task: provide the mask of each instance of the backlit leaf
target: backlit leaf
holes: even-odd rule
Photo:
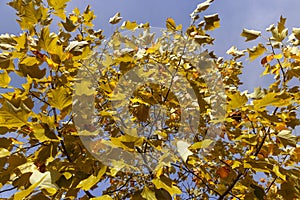
[[[77,186],[77,188],[80,188],[86,191],[88,190],[100,181],[100,180],[105,173],[107,168],[106,166],[102,166],[102,167],[99,171],[97,175],[98,176],[91,175],[86,179],[82,180]]]
[[[228,105],[228,109],[234,109],[239,108],[246,104],[248,100],[247,96],[244,94],[241,95],[239,92],[235,92],[237,93],[229,94],[227,95],[230,100],[229,99]]]
[[[7,88],[11,80],[11,79],[7,72],[5,70],[4,73],[0,73],[0,87],[5,88]]]
[[[247,52],[248,50],[250,60],[252,61],[263,54],[266,50],[266,49],[263,44],[259,43],[258,46],[254,46],[254,47],[250,49],[248,47]]]
[[[172,196],[176,194],[180,194],[182,193],[180,189],[176,186],[174,184],[171,179],[168,178],[164,176],[159,177],[161,178],[156,178],[152,180],[152,182],[158,190],[159,189],[161,188],[165,190]]]
[[[284,130],[280,131],[277,135],[277,137],[282,144],[286,147],[288,145],[295,147],[296,147],[297,137],[292,134],[290,130]]]
[[[155,192],[151,190],[146,186],[145,186],[141,194],[142,197],[147,200],[157,200],[156,195],[155,197]]]
[[[18,108],[11,104],[10,102],[6,101],[5,101],[2,107],[1,109],[0,107],[0,126],[7,127],[7,128],[20,127],[27,124],[27,122],[29,115],[28,108],[23,104],[21,104]]]
[[[64,87],[58,87],[60,88],[52,89],[48,94],[49,99],[48,103],[52,106],[61,110],[62,110],[67,107],[71,105],[72,103],[72,99],[68,89]]]

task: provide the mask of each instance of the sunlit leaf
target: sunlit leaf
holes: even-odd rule
[[[119,23],[122,19],[122,17],[120,17],[120,13],[118,11],[114,16],[109,19],[109,23],[114,24],[115,24]]]
[[[204,16],[205,26],[205,30],[213,30],[220,27],[220,20],[218,14],[214,14],[212,15]]]
[[[72,103],[72,99],[70,94],[67,88],[63,87],[58,87],[60,88],[53,89],[48,93],[49,99],[48,103],[52,106],[61,110],[62,110],[67,107],[71,105]]]
[[[91,175],[86,179],[82,180],[77,186],[77,188],[80,188],[84,190],[88,190],[100,181],[100,180],[105,173],[107,168],[106,166],[102,166],[97,175],[98,176]]]
[[[0,126],[3,126],[8,128],[19,127],[20,127],[27,124],[29,113],[30,112],[27,107],[23,104],[21,104],[18,108],[11,104],[10,102],[6,101],[5,101],[2,107],[1,109],[0,107]]]
[[[252,61],[263,54],[266,50],[266,49],[263,44],[259,43],[258,46],[254,46],[254,47],[250,49],[248,47],[247,52],[248,50],[250,60]]]
[[[159,177],[161,178],[156,178],[152,180],[152,182],[158,190],[159,189],[161,188],[164,189],[172,196],[176,194],[180,194],[182,193],[180,189],[176,186],[174,184],[170,179],[164,176]]]
[[[244,41],[250,41],[255,39],[261,35],[261,32],[259,31],[251,30],[247,29],[243,29],[243,33],[242,31],[241,36],[245,37],[247,39]]]
[[[7,88],[11,80],[10,76],[9,75],[5,70],[4,73],[0,73],[0,87],[5,88]]]
[[[147,200],[157,200],[156,195],[155,197],[155,192],[151,190],[146,186],[145,186],[141,194],[142,197]]]

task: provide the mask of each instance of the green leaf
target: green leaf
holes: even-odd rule
[[[60,88],[52,89],[48,94],[48,99],[49,97],[48,103],[52,106],[59,109],[60,110],[62,110],[67,107],[71,105],[72,104],[72,100],[71,95],[68,88],[62,87],[58,87]]]
[[[293,135],[292,134],[290,130],[284,130],[280,131],[277,135],[277,137],[282,144],[286,147],[288,145],[295,147],[296,147],[297,139],[297,137]]]
[[[146,186],[145,186],[141,194],[142,197],[147,200],[157,200],[156,195],[155,197],[155,192],[151,190]]]
[[[0,126],[7,127],[7,128],[22,127],[22,126],[27,124],[29,113],[28,109],[23,103],[17,108],[9,102],[7,101],[5,101],[1,109],[0,110]]]
[[[165,190],[172,196],[176,194],[180,194],[182,193],[180,189],[181,188],[179,188],[173,184],[172,180],[164,176],[159,177],[161,178],[156,178],[152,180],[152,182],[158,190],[159,189],[161,188]]]
[[[10,155],[10,151],[8,151],[8,150],[4,148],[0,148],[0,158],[6,157]]]
[[[247,52],[248,50],[250,60],[252,61],[263,54],[266,50],[266,49],[263,44],[259,43],[258,46],[254,46],[254,47],[250,49],[248,47]]]
[[[5,70],[4,73],[0,73],[0,87],[5,88],[7,88],[11,80],[11,79],[7,72]]]
[[[247,103],[248,99],[246,95],[244,94],[241,95],[239,92],[235,92],[237,93],[229,94],[227,95],[230,100],[229,99],[228,105],[228,109],[235,109],[239,108],[243,106]]]
[[[97,176],[92,175],[88,177],[88,178],[81,181],[80,182],[76,187],[76,188],[80,188],[86,191],[91,189],[94,185],[98,183],[103,175],[105,174],[107,167],[108,166],[102,166],[102,167],[99,171],[97,175]]]
[[[250,41],[255,39],[261,35],[261,32],[259,31],[251,30],[247,29],[243,29],[243,33],[242,31],[241,36],[246,38],[245,42],[246,41]]]

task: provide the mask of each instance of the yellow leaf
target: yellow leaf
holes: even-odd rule
[[[65,17],[65,13],[64,11],[66,7],[66,3],[70,1],[71,0],[47,0],[48,4],[54,9],[55,12],[53,13],[58,16],[62,19],[65,20],[66,16]]]
[[[45,57],[45,60],[50,68],[53,68],[54,70],[58,68],[56,67],[60,66],[56,63],[54,62],[53,61],[51,58]]]
[[[20,62],[20,64],[23,64],[27,66],[32,66],[40,63],[40,61],[34,56],[29,56],[27,57]]]
[[[4,148],[0,148],[0,158],[2,158],[10,155],[10,151],[8,151],[8,150]]]
[[[114,200],[108,195],[103,195],[103,196],[91,198],[91,200]]]
[[[275,96],[277,96],[277,93],[275,93],[271,92],[273,93],[269,93],[265,95],[262,99],[256,100],[253,101],[255,111],[256,110],[266,107],[267,106],[268,106],[272,105],[278,102],[279,101],[281,100]]]
[[[156,195],[155,197],[155,192],[151,190],[146,186],[145,186],[141,194],[142,197],[147,200],[157,200]]]
[[[5,70],[4,73],[0,73],[0,87],[5,88],[7,88],[11,80],[11,79],[7,72]]]
[[[105,174],[107,168],[108,167],[103,165],[101,169],[99,171],[97,175],[97,176],[92,175],[88,177],[88,178],[81,181],[80,182],[77,186],[76,188],[81,188],[81,189],[86,191],[88,190],[100,181],[101,177]]]
[[[213,30],[220,27],[220,20],[218,14],[214,14],[212,15],[204,16],[205,26],[205,30]]]
[[[254,46],[254,47],[250,49],[248,47],[247,52],[248,50],[250,60],[252,61],[263,54],[266,50],[266,49],[263,44],[259,43],[258,46]]]
[[[161,188],[165,190],[172,196],[176,194],[180,194],[182,193],[180,189],[176,186],[174,184],[172,180],[164,176],[159,177],[161,178],[156,178],[152,180],[152,182],[158,190],[159,189]]]
[[[278,165],[273,165],[273,170],[272,170],[276,175],[277,176],[284,180],[285,182],[286,180],[286,175],[284,175],[281,173]]]
[[[228,109],[236,109],[241,107],[247,103],[248,99],[246,95],[244,94],[242,95],[238,92],[231,94],[230,93],[227,95],[230,100],[229,99],[228,105]]]
[[[22,125],[26,125],[28,120],[30,110],[29,112],[28,108],[23,104],[21,104],[18,108],[11,104],[10,102],[6,101],[5,101],[0,109],[0,126],[10,128],[19,127],[17,128],[24,126]]]
[[[120,18],[120,14],[118,11],[114,16],[109,19],[109,23],[114,24],[116,24],[120,22],[122,18],[121,16]]]
[[[68,89],[64,87],[58,87],[60,88],[52,89],[48,94],[48,99],[49,97],[48,103],[52,106],[59,109],[60,110],[62,110],[67,107],[71,105],[72,103],[72,99]]]
[[[19,192],[14,195],[14,200],[26,199],[24,198],[28,196],[29,196],[40,183],[45,179],[46,175],[37,182],[33,184],[28,188],[25,190]]]
[[[133,30],[137,28],[138,26],[139,25],[135,22],[126,21],[124,22],[123,23],[121,27],[122,29]]]
[[[170,18],[167,18],[166,22],[166,26],[168,30],[176,30],[176,25],[174,19]]]
[[[241,36],[246,37],[246,40],[244,41],[248,41],[256,39],[257,37],[261,35],[261,32],[259,31],[251,30],[247,29],[243,29],[243,33],[242,31]]]

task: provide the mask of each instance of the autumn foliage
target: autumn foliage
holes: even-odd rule
[[[69,0],[26,1],[22,0],[13,0],[7,4],[15,10],[21,33],[17,35],[5,33],[0,35],[0,106],[0,195],[14,199],[144,199],[148,200],[175,199],[300,199],[299,165],[300,149],[297,128],[300,124],[299,115],[300,93],[299,89],[300,67],[300,28],[294,28],[289,32],[285,25],[286,19],[281,16],[279,22],[262,31],[243,29],[240,34],[247,41],[258,40],[255,46],[240,50],[233,46],[227,51],[231,58],[227,60],[213,53],[213,39],[209,34],[220,26],[221,20],[217,14],[204,16],[203,12],[214,2],[210,0],[198,4],[190,16],[191,24],[185,30],[171,18],[163,19],[167,24],[161,34],[154,35],[150,24],[123,20],[119,12],[108,21],[117,28],[110,37],[104,37],[105,30],[94,29],[93,20],[97,17],[89,5],[82,11],[76,8],[69,14],[64,11]],[[274,82],[269,85],[264,85],[249,92],[238,89],[243,84],[238,77],[243,73],[244,63],[248,64],[249,60],[255,62],[258,68],[264,68],[263,76],[273,76]],[[111,157],[114,148],[130,153],[141,155],[140,165],[135,165],[137,160],[126,162],[115,160],[108,165],[96,155]],[[136,83],[153,77],[157,73],[171,82],[157,81],[142,84],[132,93],[124,93]],[[96,109],[93,118],[83,109],[91,105]],[[183,77],[184,84],[175,85],[178,76]],[[123,123],[135,124],[135,127],[120,128]],[[100,129],[107,134],[102,138],[97,137]],[[176,152],[167,151],[169,146],[176,146]],[[114,93],[121,83],[123,88],[118,94]],[[121,101],[129,94],[126,105]],[[134,39],[130,38],[132,32],[137,32]],[[213,65],[213,70],[201,66]],[[133,80],[126,79],[130,71]],[[183,96],[177,91],[187,91]],[[198,114],[193,113],[194,105]],[[138,132],[142,127],[143,135]],[[177,87],[172,91],[171,86]],[[107,150],[107,154],[100,153]]]

